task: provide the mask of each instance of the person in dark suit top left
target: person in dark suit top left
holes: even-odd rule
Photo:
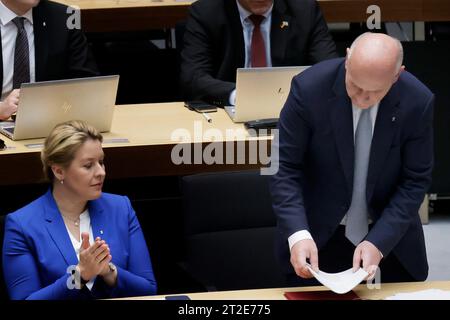
[[[98,76],[97,67],[88,47],[87,41],[81,29],[77,29],[77,25],[73,27],[68,22],[71,14],[65,5],[45,0],[0,0],[0,83],[1,87],[0,110],[0,120],[5,120],[17,111],[20,94],[20,84],[24,82],[33,82],[85,77]],[[14,63],[16,54],[17,38],[20,26],[25,29],[28,50],[27,69],[29,69],[28,76],[23,80],[14,75],[16,68]],[[21,25],[16,23],[16,16],[21,21]],[[25,65],[21,60],[18,64]]]
[[[138,219],[127,197],[101,192],[105,176],[104,155],[101,144],[102,137],[95,128],[81,121],[69,121],[55,127],[46,140],[41,155],[44,171],[51,182],[51,187],[44,195],[29,204],[6,217],[2,262],[6,286],[11,299],[18,300],[28,299],[32,300],[91,299],[152,295],[156,293],[156,283],[148,250]]]

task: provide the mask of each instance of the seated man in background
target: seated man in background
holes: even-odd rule
[[[236,69],[246,67],[292,66],[310,65],[323,60],[337,57],[336,49],[320,10],[315,0],[199,0],[192,4],[185,31],[181,56],[181,83],[185,98],[205,100],[219,106],[235,104],[235,91]]]
[[[156,293],[156,283],[147,246],[138,220],[128,198],[123,196],[102,193],[102,188],[106,173],[102,145],[103,136],[93,127],[80,121],[69,121],[55,127],[45,141],[41,156],[44,172],[51,183],[49,190],[41,197],[6,217],[3,251],[3,271],[9,295],[13,299],[85,299],[151,295]]]
[[[0,120],[5,120],[17,111],[20,93],[20,84],[30,82],[94,76],[98,75],[96,65],[89,51],[85,36],[80,29],[70,29],[67,22],[70,16],[67,12],[66,6],[45,0],[0,0],[0,35],[1,39],[0,54],[0,83],[2,87],[0,103]]]

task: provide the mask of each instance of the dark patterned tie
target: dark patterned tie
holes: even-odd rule
[[[266,53],[264,41],[261,31],[260,26],[265,17],[261,15],[250,15],[249,18],[253,23],[254,27],[252,36],[251,45],[251,67],[267,67]]]
[[[18,31],[16,39],[14,58],[13,89],[18,89],[22,83],[30,83],[30,76],[29,53],[29,48],[27,34],[24,25],[25,18],[21,17],[17,17],[12,20],[16,26]]]

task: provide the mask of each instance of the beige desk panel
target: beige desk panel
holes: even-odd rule
[[[283,294],[286,292],[307,291],[317,291],[324,290],[327,288],[320,286],[315,287],[309,287],[264,289],[214,292],[194,293],[186,294],[193,300],[286,300]],[[450,281],[434,281],[433,282],[403,283],[382,284],[380,289],[368,289],[366,285],[360,285],[354,289],[355,293],[363,299],[377,300],[386,298],[395,294],[431,289],[435,289],[450,290]],[[156,296],[140,297],[126,298],[126,300],[158,300],[163,299],[166,295],[162,296]]]
[[[251,169],[261,167],[257,164],[213,165],[200,164],[184,165],[176,165],[172,163],[171,156],[172,148],[180,141],[171,141],[171,134],[178,129],[185,130],[190,136],[190,140],[182,142],[188,144],[202,144],[202,148],[216,137],[214,141],[221,144],[227,142],[234,144],[238,141],[250,141],[271,140],[271,137],[245,137],[245,130],[243,124],[234,124],[222,108],[215,113],[210,113],[213,123],[208,123],[201,114],[187,110],[181,102],[174,103],[127,105],[116,106],[111,132],[104,133],[104,148],[106,156],[107,174],[109,178],[122,178],[148,176],[179,175],[214,171]],[[42,145],[44,139],[37,139],[12,141],[3,136],[8,149],[0,152],[1,174],[0,185],[37,183],[42,181],[40,157],[41,146],[30,148],[26,145],[35,144]],[[204,135],[210,129],[214,129],[209,137],[201,135],[196,139],[194,130],[195,126],[201,128]],[[227,137],[227,130],[240,132],[243,136]],[[128,139],[129,142],[111,143],[111,139]]]
[[[203,133],[211,129],[216,130],[213,132],[221,133],[224,139],[220,141],[235,141],[237,139],[227,138],[227,131],[240,133],[244,134],[246,131],[243,124],[237,124],[233,123],[223,109],[219,108],[217,112],[209,114],[212,119],[212,123],[208,123],[202,114],[191,111],[184,107],[182,102],[175,102],[171,103],[122,105],[115,107],[111,131],[103,134],[105,141],[103,148],[147,145],[176,144],[178,140],[171,140],[171,136],[175,129],[186,129],[190,133],[192,140],[187,142],[193,143],[204,142],[211,142],[212,139],[195,139],[194,131],[196,127],[202,129]],[[11,154],[40,152],[41,148],[28,148],[27,145],[34,144],[42,144],[45,139],[33,139],[14,141],[2,136],[8,146],[7,150],[1,151],[0,155]],[[245,138],[240,140],[266,140],[271,138],[265,137],[257,138],[251,137],[247,134]],[[130,141],[123,143],[115,143],[107,142],[111,139],[122,139],[124,138]]]
[[[117,106],[115,112],[111,134],[104,137],[125,137],[130,139],[131,144],[136,145],[176,144],[177,142],[170,139],[175,130],[180,129],[189,131],[192,139],[188,142],[211,142],[212,139],[205,138],[195,139],[195,128],[200,129],[204,132],[212,129],[216,130],[210,134],[215,132],[220,133],[224,137],[219,141],[234,141],[237,139],[231,138],[227,138],[227,132],[235,132],[244,134],[245,130],[243,124],[237,124],[233,123],[223,109],[219,108],[217,112],[207,114],[212,118],[212,123],[208,123],[202,114],[191,111],[184,107],[182,102],[177,102],[173,103],[151,104]],[[238,140],[256,140],[247,135]]]

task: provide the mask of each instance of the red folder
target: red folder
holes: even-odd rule
[[[361,300],[361,298],[352,291],[344,294],[338,294],[328,290],[329,291],[316,291],[294,292],[285,292],[284,295],[288,300]]]

